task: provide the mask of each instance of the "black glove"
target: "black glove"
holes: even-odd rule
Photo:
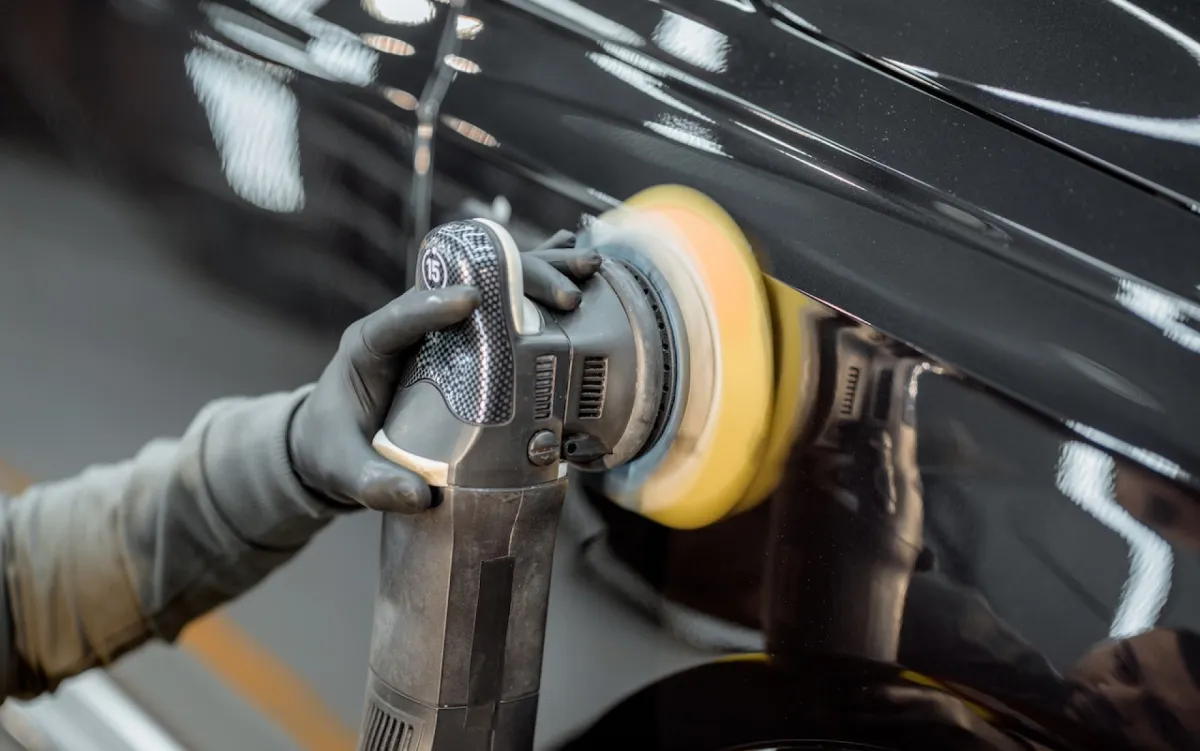
[[[385,421],[407,359],[427,333],[464,321],[480,303],[479,291],[469,287],[453,287],[436,290],[410,290],[381,309],[350,325],[342,336],[339,348],[312,391],[295,413],[289,433],[291,465],[303,485],[313,493],[339,503],[392,512],[415,513],[430,507],[430,489],[418,475],[381,457],[371,446],[371,439]],[[596,272],[602,259],[594,250],[576,250],[570,233],[560,233],[522,257],[526,296],[554,310],[571,311],[579,305],[582,293],[571,280],[582,281]]]

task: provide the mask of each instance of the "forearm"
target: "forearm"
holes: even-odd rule
[[[304,392],[249,399],[222,400],[206,407],[179,440],[155,440],[128,462],[91,468],[68,480],[33,486],[4,505],[2,544],[4,602],[8,604],[7,647],[0,673],[2,695],[28,696],[51,690],[62,680],[91,667],[107,663],[152,638],[173,640],[189,621],[249,589],[296,552],[339,511],[302,489],[291,468],[286,447],[289,421]]]

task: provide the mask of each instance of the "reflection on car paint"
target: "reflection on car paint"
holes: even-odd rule
[[[608,55],[596,52],[586,53],[590,60],[603,70],[618,78],[644,94],[679,111],[706,122],[714,122],[711,118],[697,109],[686,104],[665,91],[662,81],[648,73]]]
[[[1133,518],[1115,499],[1116,464],[1113,459],[1102,451],[1083,443],[1072,441],[1063,444],[1055,481],[1062,493],[1124,539],[1129,545],[1130,571],[1121,591],[1120,601],[1108,633],[1113,638],[1127,638],[1149,630],[1157,624],[1159,615],[1169,596],[1174,558],[1170,546],[1159,536]]]
[[[301,211],[306,201],[301,170],[299,144],[299,102],[288,86],[295,71],[359,86],[370,85],[377,75],[378,54],[358,36],[344,28],[316,16],[314,11],[325,4],[325,0],[251,0],[253,4],[311,35],[303,46],[274,28],[244,14],[214,2],[203,6],[216,32],[278,65],[267,63],[231,49],[203,35],[197,35],[200,45],[187,53],[184,65],[209,122],[227,181],[240,197],[260,208],[281,213]],[[379,37],[374,40],[390,50],[406,43]]]
[[[478,63],[458,55],[451,54],[444,57],[444,64],[458,72],[473,75],[481,72],[481,68]]]
[[[372,17],[387,23],[408,26],[419,26],[433,21],[436,16],[436,8],[431,0],[363,0],[363,7]]]
[[[1200,333],[1190,324],[1200,320],[1200,305],[1155,288],[1150,285],[1127,278],[1118,279],[1119,288],[1116,297],[1117,302],[1144,320],[1158,328],[1166,338],[1193,352],[1200,353]]]
[[[1094,428],[1072,421],[1066,421],[1066,427],[1082,437],[1086,438],[1096,444],[1118,453],[1147,468],[1172,480],[1176,480],[1188,485],[1192,485],[1192,479],[1179,464],[1157,454],[1129,444]]]
[[[549,12],[552,19],[556,21],[566,21],[581,27],[596,37],[634,46],[644,46],[646,42],[644,38],[629,28],[615,21],[607,15],[592,10],[573,0],[512,0],[514,5],[532,10],[539,8]]]
[[[485,25],[479,19],[470,16],[460,15],[456,21],[456,33],[458,38],[462,40],[470,40],[476,38],[483,29]]]
[[[499,146],[499,142],[490,134],[477,126],[454,117],[445,114],[442,118],[442,122],[453,131],[479,144],[490,147],[494,147]]]
[[[410,93],[400,89],[385,86],[384,91],[385,98],[394,105],[408,111],[415,111],[419,103],[416,97]]]
[[[644,127],[662,136],[687,146],[720,156],[730,157],[721,145],[715,132],[708,128],[687,118],[671,114],[663,113],[654,121],[647,121],[643,123]]]
[[[286,84],[265,66],[244,55],[239,59],[212,49],[198,47],[185,55],[185,67],[207,116],[215,144],[221,156],[221,165],[229,184],[240,197],[260,208],[278,212],[296,212],[304,207],[305,193],[300,171],[297,99]]]
[[[757,12],[752,0],[716,0],[716,1],[747,13],[753,13]]]
[[[699,22],[664,8],[662,19],[655,28],[652,37],[653,42],[666,52],[686,62],[713,73],[724,73],[727,69],[727,59],[730,49],[730,42],[726,35]]]
[[[410,44],[396,38],[378,34],[364,34],[362,38],[365,44],[378,51],[387,54],[397,56],[412,56],[415,52],[415,48]]]

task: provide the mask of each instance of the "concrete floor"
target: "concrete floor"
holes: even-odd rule
[[[178,434],[206,400],[233,393],[253,394],[291,388],[314,378],[334,349],[335,339],[306,331],[201,277],[163,252],[161,234],[133,203],[42,160],[10,154],[0,160],[0,458],[35,478],[58,478],[78,471],[90,463],[123,459],[153,436]],[[366,513],[345,518],[327,530],[289,566],[226,610],[233,620],[311,685],[323,702],[349,727],[357,727],[363,694],[376,567],[378,518]],[[701,659],[701,654],[666,638],[580,580],[573,561],[571,540],[562,540],[552,599],[538,745],[544,747],[591,719],[601,708],[648,681]],[[112,667],[111,673],[191,749],[297,749],[296,740],[254,710],[195,657],[179,649],[155,645]]]

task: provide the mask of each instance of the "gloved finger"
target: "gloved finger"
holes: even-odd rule
[[[350,342],[351,347],[360,345],[365,351],[360,354],[375,359],[386,359],[399,353],[418,342],[428,333],[445,328],[466,319],[479,305],[481,298],[478,290],[468,286],[457,286],[434,290],[411,289],[382,308],[372,313],[362,320],[360,343]]]
[[[562,311],[571,311],[579,306],[582,294],[578,287],[566,276],[558,271],[546,261],[529,252],[522,257],[524,288],[526,296],[549,307]]]
[[[545,261],[558,271],[578,281],[583,281],[592,276],[600,268],[603,259],[599,253],[593,249],[584,248],[580,249],[562,247],[542,250],[534,250],[524,254],[523,258],[531,256]]]
[[[330,490],[347,503],[355,503],[376,511],[410,514],[422,512],[431,506],[431,490],[422,478],[411,471],[380,456],[365,439],[356,434],[353,438],[345,442],[330,484],[335,486]]]
[[[576,235],[569,230],[561,229],[549,238],[541,243],[537,246],[528,252],[536,252],[550,249],[569,248],[574,248],[576,243]]]

